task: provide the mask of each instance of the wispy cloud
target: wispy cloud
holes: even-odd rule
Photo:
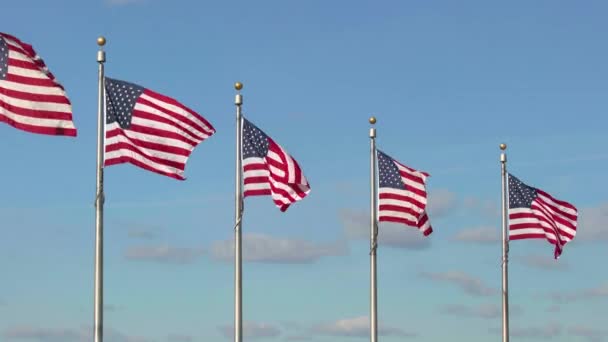
[[[317,334],[334,336],[357,337],[369,337],[369,316],[360,316],[358,317],[343,319],[328,323],[320,324],[312,328],[312,331]],[[379,323],[378,328],[378,334],[382,336],[409,337],[417,337],[418,333],[408,332],[400,328],[394,327]]]
[[[380,245],[398,248],[417,250],[425,249],[430,247],[430,239],[425,237],[416,229],[397,224],[380,224],[378,237]],[[340,218],[343,224],[346,236],[351,239],[356,239],[369,240],[369,215],[361,211],[342,210],[340,214]]]
[[[481,226],[482,227],[469,228],[461,230],[452,237],[453,241],[463,242],[467,243],[484,244],[492,245],[497,243],[501,241],[500,233],[498,229],[493,227]]]
[[[498,203],[492,200],[482,199],[477,198],[473,197],[465,197],[462,202],[464,208],[474,212],[482,217],[494,219],[500,217],[501,213]]]
[[[120,310],[123,308],[120,306],[110,304],[106,304],[105,306],[104,304],[104,310],[107,312],[115,312]]]
[[[557,302],[570,302],[580,300],[584,300],[598,298],[608,297],[608,282],[596,287],[568,293],[554,293],[550,295],[553,300]]]
[[[126,259],[131,260],[164,263],[171,263],[184,264],[193,262],[204,254],[204,248],[191,248],[175,247],[167,245],[160,245],[158,246],[144,246],[130,247],[126,250],[124,255]]]
[[[473,277],[463,272],[455,271],[450,272],[437,273],[423,272],[419,273],[421,277],[438,282],[452,284],[460,288],[466,293],[475,296],[490,296],[496,294],[497,291],[484,285],[481,280]]]
[[[428,199],[428,213],[430,218],[437,218],[444,217],[448,215],[457,207],[458,203],[456,195],[452,192],[446,189],[438,189],[429,192]]]
[[[133,228],[128,231],[128,237],[138,239],[143,239],[148,240],[153,239],[156,237],[156,233],[151,230],[152,229],[137,228]]]
[[[485,304],[477,306],[468,306],[460,304],[453,305],[449,305],[443,306],[439,311],[444,314],[453,315],[461,317],[469,317],[489,319],[497,318],[502,316],[502,310],[501,306],[494,304]],[[509,308],[511,315],[518,315],[522,313],[521,307],[512,304]]]
[[[24,325],[7,328],[1,335],[8,341],[29,340],[43,342],[85,342],[90,341],[91,328],[84,326],[74,329],[50,328],[45,328],[33,326]],[[140,336],[130,335],[108,328],[104,328],[104,336],[108,341],[119,342],[149,342],[150,340]]]
[[[313,340],[313,336],[307,334],[303,334],[301,335],[290,335],[285,337],[284,340],[287,341],[311,341]]]
[[[510,327],[510,336],[515,337],[523,338],[544,339],[551,339],[561,335],[562,333],[562,325],[555,323],[550,323],[543,326],[529,327]],[[501,334],[502,330],[499,328],[493,328],[489,330],[496,334]]]
[[[586,242],[601,241],[608,241],[608,203],[604,203],[594,207],[581,209],[579,226],[574,242],[582,241]]]
[[[582,337],[587,338],[588,341],[593,342],[602,342],[608,339],[608,330],[604,329],[598,329],[585,326],[578,325],[570,328],[568,333],[573,336]]]
[[[81,331],[70,329],[48,328],[44,328],[28,326],[20,326],[7,329],[3,334],[4,337],[10,340],[29,339],[47,342],[63,342],[82,341],[84,336]]]
[[[581,337],[586,339],[590,342],[605,342],[608,338],[608,330],[595,328],[581,325],[576,325],[569,327],[554,322],[539,326],[519,327],[510,327],[510,335],[514,337],[534,339],[543,339],[550,340],[563,335],[574,337]],[[493,328],[489,330],[496,334],[501,334],[501,328]]]
[[[548,254],[530,254],[523,256],[516,259],[526,266],[532,268],[545,270],[556,271],[561,271],[566,270],[570,267],[565,261],[561,260],[556,260]]]
[[[323,257],[332,256],[341,256],[348,253],[348,247],[345,241],[339,241],[328,243],[322,243],[309,241],[301,239],[280,238],[262,234],[251,233],[249,234],[244,234],[242,244],[244,261],[267,263],[312,263]],[[234,253],[234,240],[217,241],[212,246],[210,252],[213,258],[224,261],[233,261]]]
[[[194,342],[194,337],[189,335],[179,334],[171,334],[167,336],[167,342]]]
[[[270,338],[277,337],[281,335],[281,331],[277,326],[267,323],[256,322],[250,321],[244,321],[243,324],[243,336],[247,339],[257,339]],[[223,335],[228,339],[234,339],[234,325],[225,325],[218,328]]]

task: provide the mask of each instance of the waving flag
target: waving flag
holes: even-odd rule
[[[22,42],[14,36],[0,32],[0,122],[4,122],[18,129],[29,132],[39,134],[63,136],[77,136],[77,131],[72,120],[72,109],[71,104],[62,86],[58,83],[41,58],[34,50],[32,46]]]
[[[566,243],[572,240],[576,235],[578,211],[572,204],[554,198],[546,192],[527,185],[512,175],[508,173],[509,197],[509,240],[530,239],[545,239],[555,246],[554,257],[559,258]]]
[[[186,179],[183,175],[187,160],[192,150],[200,143],[215,133],[213,126],[201,116],[172,98],[160,94],[135,84],[105,77],[106,101],[106,123],[105,162],[106,166],[124,163],[130,163],[147,170],[180,180]]]
[[[379,185],[379,221],[402,223],[406,225],[418,228],[425,236],[430,235],[433,230],[431,226],[426,212],[427,196],[425,181],[429,174],[408,167],[398,162],[379,150],[378,151]]]
[[[243,118],[243,148],[244,197],[251,196],[270,195],[277,206],[284,212],[291,204],[304,198],[310,191],[310,187],[297,162],[281,147],[262,131],[246,119]]]

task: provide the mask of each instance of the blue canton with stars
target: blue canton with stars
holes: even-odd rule
[[[106,103],[106,124],[110,124],[114,122],[118,122],[119,126],[124,129],[128,129],[130,127],[132,118],[133,110],[140,95],[144,92],[144,88],[135,84],[105,77]]]
[[[537,192],[536,188],[531,187],[525,184],[515,177],[508,173],[509,197],[509,208],[531,208],[531,204],[537,196]]]
[[[8,67],[9,51],[8,46],[6,42],[3,37],[0,36],[0,80],[5,80],[8,72]]]
[[[388,187],[402,190],[406,189],[406,187],[402,180],[399,170],[397,166],[394,162],[392,158],[387,155],[379,150],[377,150],[378,159],[379,177],[379,187]]]
[[[268,152],[269,144],[268,140],[268,136],[258,128],[246,119],[243,117],[243,158],[256,157],[265,158]]]

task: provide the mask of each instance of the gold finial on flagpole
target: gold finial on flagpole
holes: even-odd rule
[[[502,151],[506,150],[507,146],[505,143],[501,143],[499,146],[501,150],[504,150]]]
[[[238,91],[239,91],[243,88],[243,84],[240,82],[236,82],[234,86],[234,88]]]
[[[106,43],[106,38],[102,36],[101,36],[97,38],[97,44],[100,46],[104,46]]]
[[[373,116],[369,118],[369,123],[373,125],[374,124],[377,122],[376,117]]]

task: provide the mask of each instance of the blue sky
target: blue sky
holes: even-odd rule
[[[544,241],[518,241],[511,244],[510,283],[512,341],[608,341],[608,272],[602,261],[608,257],[608,187],[605,182],[608,73],[606,38],[608,4],[602,1],[513,1],[506,3],[479,1],[242,1],[220,2],[149,0],[23,0],[4,5],[2,30],[32,44],[67,91],[72,102],[77,139],[34,135],[0,124],[2,164],[0,246],[0,335],[3,341],[90,341],[93,312],[94,215],[97,81],[95,38],[102,33],[108,38],[106,75],[136,83],[176,98],[208,119],[218,132],[195,149],[186,166],[186,181],[181,182],[127,165],[106,168],[105,285],[106,341],[229,341],[233,319],[233,270],[230,247],[233,236],[234,81],[244,82],[244,114],[298,159],[312,187],[310,195],[281,214],[268,197],[245,200],[244,316],[246,341],[364,341],[367,337],[369,267],[368,244],[368,116],[377,115],[378,147],[405,164],[429,172],[430,216],[435,232],[424,240],[415,229],[381,224],[378,260],[380,334],[383,341],[437,341],[448,338],[475,342],[499,339],[500,314],[499,173],[499,142],[508,143],[509,170],[521,179],[579,207],[579,232],[557,263],[552,260],[553,248]]]

